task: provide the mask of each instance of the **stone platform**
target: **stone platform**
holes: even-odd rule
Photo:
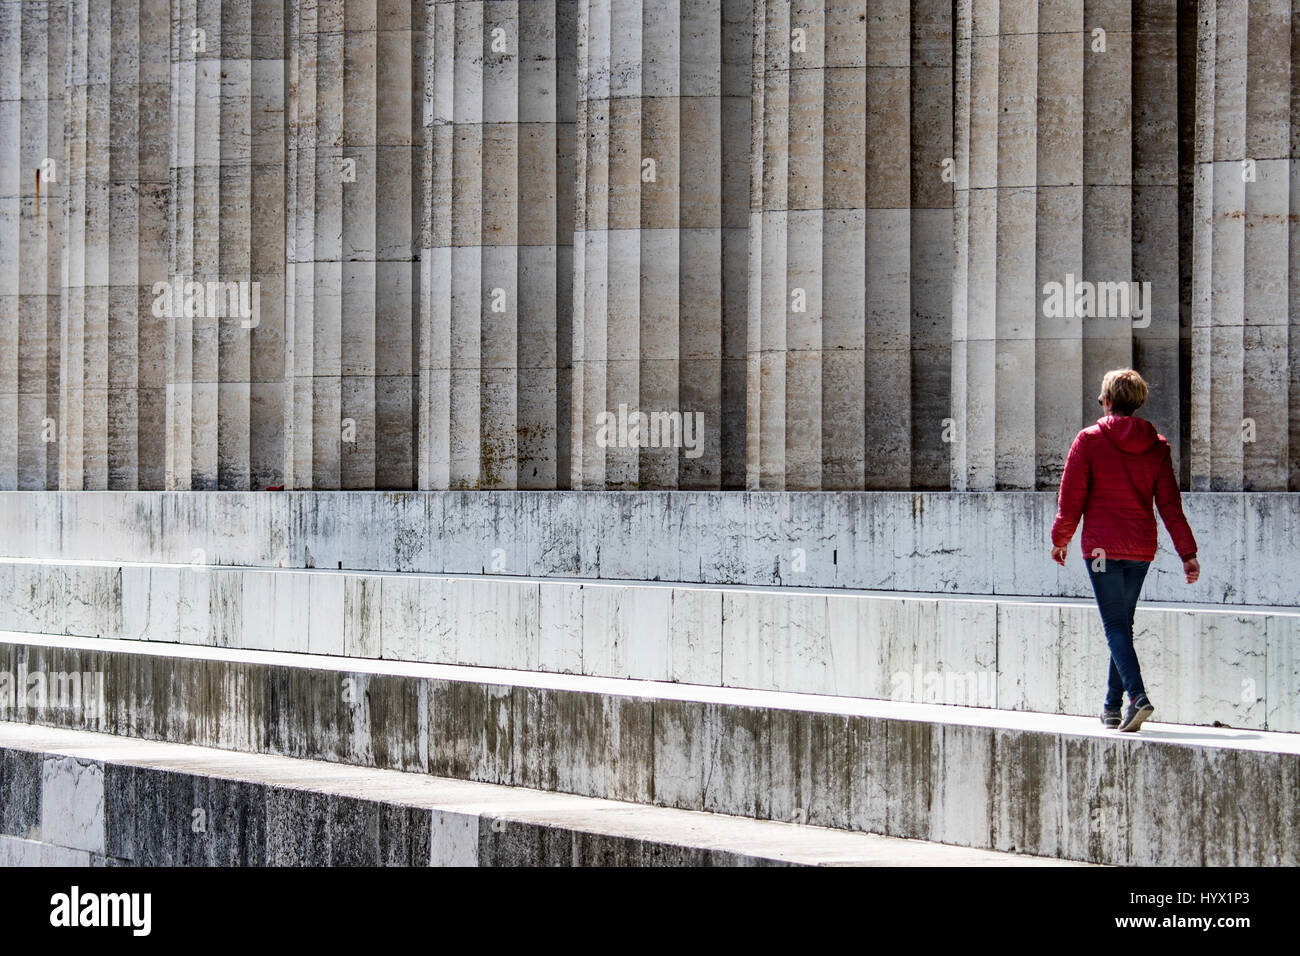
[[[1189,588],[1166,549],[1155,560],[1136,619],[1138,646],[1160,718],[1134,737],[1103,730],[1095,717],[1107,656],[1078,549],[1064,570],[1046,560],[1051,494],[859,493],[296,492],[292,493],[0,493],[0,679],[12,700],[0,720],[86,737],[83,758],[109,767],[103,735],[131,744],[215,749],[235,759],[285,761],[285,780],[321,762],[358,781],[393,774],[438,786],[504,787],[502,799],[577,800],[509,845],[475,843],[478,862],[818,862],[873,859],[861,846],[770,854],[744,834],[690,842],[658,812],[716,815],[728,825],[756,824],[1106,865],[1293,865],[1300,823],[1300,612],[1293,559],[1275,548],[1300,530],[1297,496],[1270,494],[1186,495],[1186,509],[1200,541],[1203,579]],[[415,863],[437,856],[400,833],[372,842],[367,829],[365,859]],[[67,851],[9,828],[0,851],[16,862],[66,858]],[[308,784],[304,825],[325,833],[338,809]],[[649,829],[602,829],[593,802],[612,801]],[[176,848],[141,847],[139,859],[175,859]],[[227,779],[201,760],[193,778]],[[250,843],[237,862],[269,861]],[[379,798],[366,819],[387,819]],[[42,762],[64,746],[38,745]],[[18,693],[35,679],[45,696]]]
[[[82,675],[81,696],[55,694],[5,715],[11,720],[136,738],[409,772],[668,807],[1098,863],[1170,865],[1294,865],[1300,819],[1300,735],[1153,724],[1137,736],[1105,731],[1095,719],[609,678],[243,650],[7,634],[0,645],[0,671],[22,675]]]
[[[1095,604],[1090,600],[833,589],[592,581],[578,579],[39,560],[0,559],[0,630],[487,667],[1085,715],[1099,709],[1109,657]],[[1164,717],[1175,722],[1300,732],[1300,608],[1144,602],[1134,623],[1146,682]]]
[[[7,795],[0,821],[0,866],[276,866],[612,866],[981,866],[1064,865],[1059,861],[1013,853],[999,853],[808,826],[648,806],[391,771],[5,723],[0,723],[0,790]]]

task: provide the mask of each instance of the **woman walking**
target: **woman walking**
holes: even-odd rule
[[[1127,732],[1137,731],[1154,711],[1143,682],[1133,643],[1134,614],[1142,585],[1157,548],[1157,530],[1152,508],[1153,499],[1183,564],[1187,583],[1194,583],[1200,577],[1196,542],[1184,515],[1168,442],[1149,422],[1133,415],[1145,402],[1149,391],[1143,378],[1131,368],[1106,372],[1098,399],[1104,413],[1097,423],[1079,432],[1070,447],[1058,496],[1058,511],[1051,531],[1053,560],[1064,567],[1069,542],[1083,517],[1082,548],[1110,651],[1108,689],[1100,718],[1104,726]],[[1129,709],[1120,716],[1124,692],[1128,693]]]

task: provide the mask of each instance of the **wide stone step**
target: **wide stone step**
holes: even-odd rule
[[[773,586],[849,588],[996,595],[1092,597],[1077,536],[1065,569],[1049,560],[1049,532],[1057,504],[1054,492],[599,492],[584,491],[452,492],[0,492],[0,554],[10,557],[425,572]],[[1152,600],[1296,607],[1300,602],[1300,561],[1285,543],[1300,540],[1300,494],[1250,493],[1185,493],[1184,508],[1200,546],[1201,580],[1189,587],[1165,529],[1144,591]]]
[[[1093,718],[446,665],[136,642],[7,634],[0,637],[0,671],[28,691],[4,717],[14,721],[249,752],[319,760],[610,799],[1098,863],[1180,865],[1295,865],[1300,848],[1300,736],[1150,723],[1138,736],[1107,731]]]
[[[1098,613],[1092,600],[807,589],[577,581],[508,577],[0,559],[0,630],[457,664],[1082,715],[1098,710],[1110,661]],[[1145,603],[1136,611],[1135,632],[1146,684],[1169,721],[1300,732],[1300,611],[1294,608]]]
[[[733,866],[737,865],[968,866],[1062,865],[1060,861],[808,826],[576,796],[384,770],[0,722],[0,866],[48,865],[257,865],[545,866],[568,865]]]

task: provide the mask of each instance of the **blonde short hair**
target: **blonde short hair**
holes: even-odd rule
[[[1140,374],[1130,368],[1107,371],[1102,381],[1100,398],[1108,399],[1114,412],[1123,415],[1130,415],[1144,404],[1148,396],[1148,387]]]

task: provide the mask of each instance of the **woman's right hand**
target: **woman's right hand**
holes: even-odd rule
[[[1187,584],[1193,584],[1199,579],[1199,564],[1196,558],[1191,558],[1184,562],[1184,568]]]

